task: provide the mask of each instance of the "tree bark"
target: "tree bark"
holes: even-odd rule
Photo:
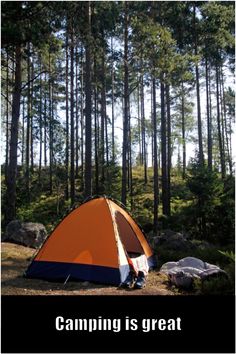
[[[39,185],[41,182],[41,178],[42,160],[42,149],[43,135],[42,128],[43,130],[42,123],[42,73],[40,76],[40,83],[39,81],[40,87],[39,104],[39,164],[38,179]],[[41,57],[40,59],[40,73],[41,71]]]
[[[75,135],[74,126],[74,32],[72,27],[71,29],[71,33],[70,54],[70,124],[71,130],[70,128],[71,133],[70,140],[70,190],[71,206],[73,206],[75,201],[75,163],[74,165],[75,160],[75,156],[74,152],[75,148],[74,143],[74,133]]]
[[[9,65],[8,67],[9,61],[9,56],[7,51],[7,64],[6,83],[6,135],[5,156],[5,181],[7,181],[8,162],[9,160]]]
[[[68,45],[68,27],[67,25],[66,34],[66,45],[65,49],[66,53],[66,59],[65,82],[66,85],[65,90],[66,98],[65,96],[66,103],[65,101],[66,107],[66,144],[65,159],[66,177],[65,196],[66,200],[70,199],[69,198],[69,85],[68,81],[69,69],[69,55],[68,50],[69,52]]]
[[[21,66],[22,54],[22,50],[20,45],[18,45],[15,50],[15,77],[13,94],[12,111],[12,117],[10,137],[10,142],[9,163],[7,173],[7,179],[6,202],[5,225],[16,218],[16,188],[17,166],[17,157],[18,135],[18,130],[20,110],[21,84],[22,79]]]
[[[129,82],[128,59],[128,20],[129,22],[128,15],[128,2],[124,3],[125,12],[124,35],[124,105],[123,128],[123,135],[122,158],[122,189],[121,200],[124,205],[126,205],[127,199],[127,162],[128,140],[128,114],[129,86]]]
[[[170,202],[171,194],[171,158],[172,154],[171,149],[171,121],[170,102],[170,88],[168,83],[166,86],[166,96],[167,116],[167,215],[170,216],[171,212]]]
[[[154,217],[153,228],[154,234],[156,234],[158,230],[158,213],[159,195],[158,174],[158,166],[157,145],[157,125],[156,104],[156,85],[155,78],[153,78],[152,81],[152,91],[153,97],[152,101],[153,105],[153,178],[154,198],[154,202],[153,211]]]
[[[186,146],[185,129],[185,104],[184,89],[184,85],[182,80],[181,87],[182,87],[181,92],[181,105],[182,127],[182,144],[183,152],[182,150],[183,156],[183,163],[182,178],[185,179],[186,177]]]
[[[81,104],[80,111],[81,109],[80,126],[80,133],[81,135],[80,140],[80,144],[81,150],[80,148],[81,166],[81,191],[84,191],[84,75],[83,56],[83,49],[81,46],[81,73],[80,77],[81,95]]]
[[[30,132],[31,126],[30,122],[31,120],[31,114],[32,110],[31,105],[31,86],[32,85],[28,84],[27,93],[27,111],[26,132],[26,160],[25,173],[26,193],[28,201],[30,200],[30,138],[31,134]],[[27,79],[29,83],[30,81],[31,76],[30,65],[30,45],[28,42],[27,48],[28,52],[27,57]]]
[[[45,72],[45,84],[44,101],[44,165],[46,168],[47,164],[47,94],[46,90],[47,74]]]
[[[231,157],[230,150],[229,138],[227,128],[227,116],[225,99],[224,80],[223,70],[221,66],[221,72],[220,72],[222,91],[221,89],[222,95],[222,104],[223,108],[222,109],[223,113],[222,118],[222,122],[225,136],[226,144],[227,158],[229,166],[229,170],[231,175],[233,174],[233,170]]]
[[[146,144],[146,130],[145,113],[144,94],[144,86],[143,81],[143,77],[142,75],[141,82],[141,104],[141,122],[142,140],[142,161],[144,168],[144,183],[147,184],[147,163]]]
[[[92,142],[91,136],[92,132],[91,125],[91,51],[90,47],[91,37],[91,10],[90,3],[89,0],[86,4],[86,15],[87,27],[86,50],[86,79],[85,83],[86,105],[85,130],[85,197],[88,197],[92,195],[92,150],[91,146]]]
[[[161,80],[161,151],[162,171],[162,201],[163,215],[168,215],[168,198],[167,191],[168,187],[167,178],[167,164],[166,143],[166,125],[165,104],[165,86],[163,82],[163,77]]]
[[[219,92],[219,74],[218,65],[216,65],[216,98],[217,116],[217,122],[218,134],[219,150],[220,156],[221,174],[223,180],[225,177],[225,165],[224,148],[222,142],[221,120],[220,117],[220,111]]]
[[[204,163],[203,144],[202,137],[202,131],[201,112],[200,92],[199,73],[199,71],[198,64],[195,65],[196,84],[197,104],[197,111],[198,131],[198,137],[199,157],[199,161],[200,165],[203,165]],[[194,1],[194,33],[195,37],[194,44],[194,50],[196,57],[198,54],[198,39],[196,27],[196,6]]]
[[[75,177],[78,178],[79,164],[79,115],[78,96],[78,70],[79,60],[78,45],[76,45],[76,71],[75,78],[76,86],[75,90],[76,106],[76,118],[75,137],[75,167],[76,165],[75,172]]]
[[[112,130],[112,159],[113,165],[115,162],[115,115],[114,110],[115,106],[114,95],[114,67],[113,50],[113,39],[111,36],[111,49],[112,61],[111,76],[112,84],[111,82],[112,94]]]
[[[207,122],[207,139],[208,157],[208,167],[211,172],[212,170],[212,131],[210,111],[209,91],[209,71],[207,57],[205,60],[205,67],[206,85],[206,104]]]

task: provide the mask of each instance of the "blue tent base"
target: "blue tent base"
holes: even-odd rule
[[[56,262],[48,261],[36,261],[34,260],[29,267],[25,274],[25,277],[30,278],[34,278],[52,281],[61,281],[65,282],[67,278],[70,280],[74,280],[94,282],[98,283],[115,285],[118,286],[121,281],[119,268],[115,268],[93,265],[80,264],[72,263]]]

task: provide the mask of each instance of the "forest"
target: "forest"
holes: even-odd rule
[[[207,251],[212,259],[224,258],[224,254],[212,255],[219,249],[227,255],[234,247],[234,145],[235,101],[234,78],[235,9],[233,1],[34,1],[2,1],[2,47],[1,52],[2,66],[1,107],[2,142],[1,153],[2,217],[2,233],[10,221],[15,219],[43,223],[49,233],[71,208],[82,203],[85,199],[95,195],[105,195],[119,201],[127,208],[150,238],[169,230],[185,234],[197,243],[203,241],[213,245],[213,251]],[[166,257],[176,258],[173,252]]]

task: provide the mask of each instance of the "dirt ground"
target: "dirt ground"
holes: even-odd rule
[[[63,283],[50,282],[36,279],[27,279],[22,276],[30,263],[32,258],[37,251],[33,249],[10,243],[1,243],[1,252],[2,256],[1,261],[1,291],[2,295],[176,295],[177,293],[170,288],[169,288],[166,276],[162,275],[155,271],[149,272],[147,283],[145,288],[141,290],[130,290],[122,289],[112,286],[103,285],[86,282],[68,282],[64,285]]]

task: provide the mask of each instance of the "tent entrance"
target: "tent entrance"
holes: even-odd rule
[[[140,254],[144,254],[144,251],[141,245],[141,244],[132,228],[129,223],[123,215],[118,211],[115,212],[115,217],[118,228],[120,238],[125,248],[125,249],[128,253],[132,253],[140,255]]]

